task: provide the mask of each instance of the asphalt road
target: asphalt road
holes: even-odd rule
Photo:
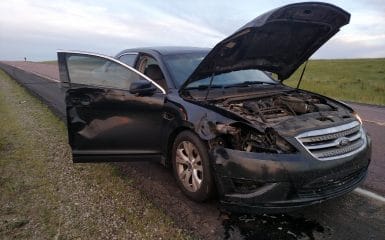
[[[385,196],[385,130],[385,106],[376,106],[363,104],[359,104],[349,103],[359,114],[363,120],[363,124],[365,128],[369,134],[373,142],[372,156],[372,160],[371,164],[369,168],[369,173],[367,178],[363,185],[366,188],[379,193]]]
[[[385,202],[376,200],[353,192],[342,197],[302,209],[293,213],[280,215],[241,215],[221,213],[215,200],[209,203],[198,204],[188,200],[178,189],[170,171],[157,164],[147,163],[122,163],[116,164],[122,172],[130,176],[138,186],[155,204],[164,209],[174,218],[176,222],[197,233],[201,236],[208,239],[381,239],[385,239]],[[57,81],[58,77],[57,66],[52,64],[45,64],[25,62],[0,62],[0,68],[4,69],[20,83],[41,99],[57,114],[63,119],[65,115],[64,94]],[[362,187],[378,193],[383,196],[385,195],[385,178],[383,174],[385,169],[385,149],[381,146],[385,146],[385,108],[378,106],[351,104],[361,115],[365,126],[373,140],[373,155],[368,177]],[[18,66],[16,70],[8,65]]]

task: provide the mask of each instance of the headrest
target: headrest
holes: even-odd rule
[[[155,64],[151,64],[147,66],[144,72],[144,74],[153,80],[160,80],[164,79],[163,73],[162,72],[159,66]]]

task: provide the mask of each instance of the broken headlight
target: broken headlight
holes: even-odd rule
[[[236,127],[230,126],[232,125],[222,124],[217,124],[216,127],[216,131],[221,134],[226,134],[235,135],[239,133],[240,131],[240,129]]]
[[[279,153],[291,153],[296,152],[295,148],[283,138],[276,133],[273,129],[267,129],[263,134],[247,126],[243,126],[242,124],[233,125],[221,124],[216,124],[216,132],[218,133],[220,141],[220,145],[230,148],[243,151],[252,152]]]
[[[283,138],[274,132],[274,133],[267,131],[266,132],[262,134],[258,133],[252,133],[248,135],[245,139],[243,147],[245,151],[252,152],[256,152],[279,153],[291,153],[296,152],[296,149],[289,143]]]

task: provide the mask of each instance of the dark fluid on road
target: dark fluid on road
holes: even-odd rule
[[[315,239],[314,234],[316,232],[323,234],[326,229],[314,220],[307,219],[302,216],[296,216],[287,214],[271,215],[264,214],[262,215],[240,214],[231,214],[222,222],[225,229],[225,239],[246,239],[244,240],[253,239],[263,240],[272,239],[276,240],[279,239],[285,240],[296,239]]]

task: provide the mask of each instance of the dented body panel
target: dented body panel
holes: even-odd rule
[[[141,154],[152,155],[159,155],[161,152],[161,143],[156,140],[161,138],[161,127],[162,123],[161,112],[163,109],[164,96],[160,93],[149,97],[138,98],[123,90],[118,90],[94,88],[86,87],[88,88],[74,88],[66,92],[67,115],[69,132],[69,141],[73,150],[73,157],[75,161],[82,161],[82,158],[87,159],[88,155],[95,155],[99,154],[112,155],[119,155],[122,157],[132,155],[134,158]],[[141,136],[136,138],[127,138],[127,136]],[[151,129],[147,126],[153,126]]]

